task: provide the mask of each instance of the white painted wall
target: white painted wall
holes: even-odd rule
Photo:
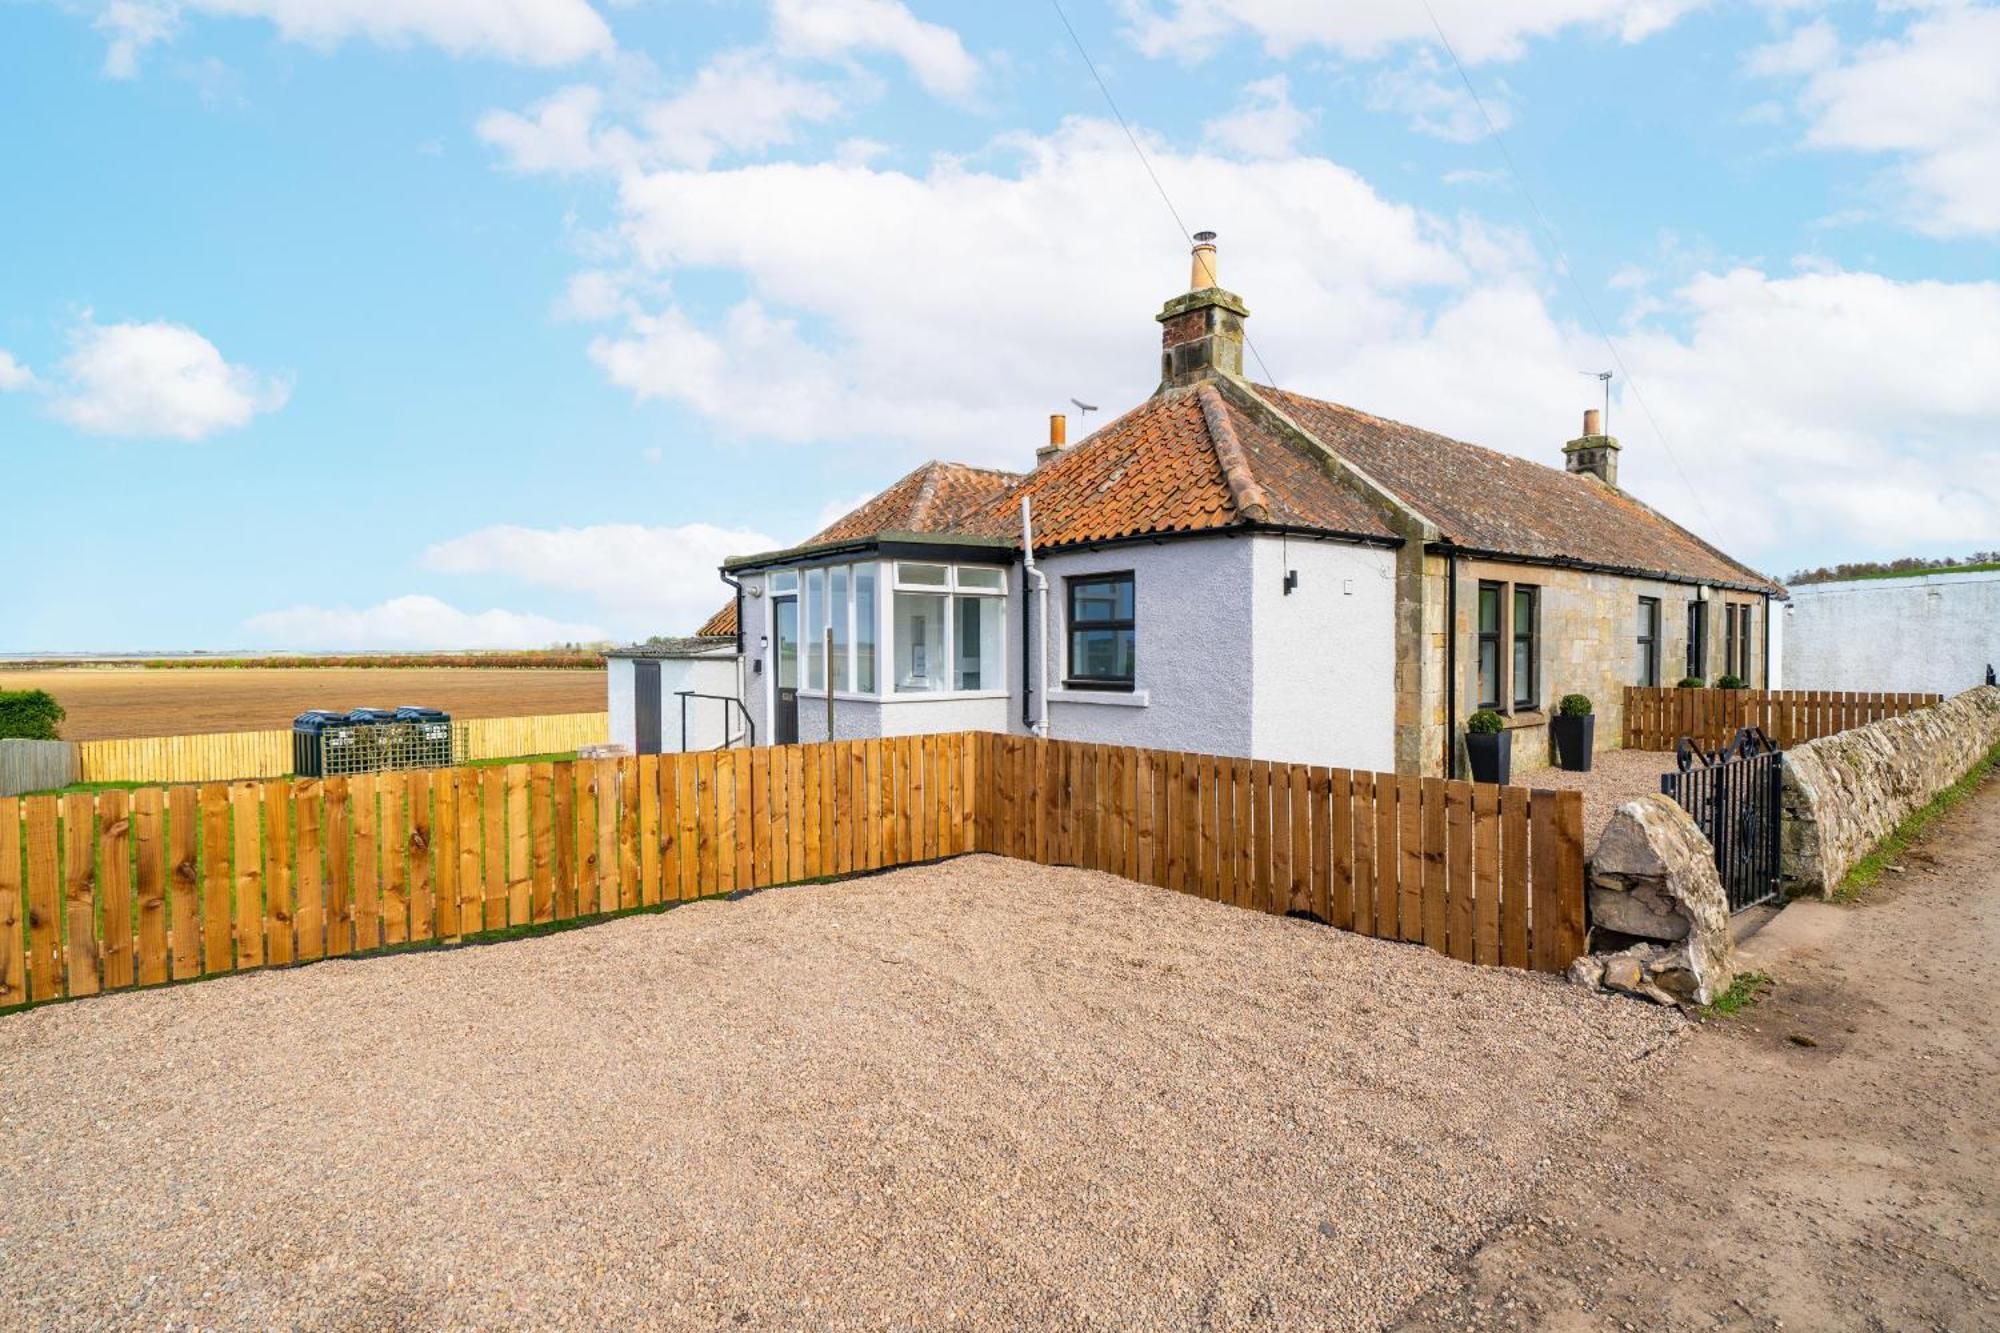
[[[1778,613],[1784,620],[1783,688],[1833,690],[1958,693],[1983,683],[1987,664],[2000,665],[2000,570],[1802,585],[1791,589],[1791,610]]]
[[[1251,754],[1252,636],[1252,541],[1241,536],[1128,543],[1096,551],[1057,554],[1038,563],[1050,581],[1050,627],[1045,645],[1038,625],[1035,643],[1048,654],[1051,735],[1056,738],[1247,757]],[[1064,579],[1073,574],[1133,570],[1137,640],[1134,692],[1063,691],[1066,599]],[[1019,657],[1010,664],[1012,730],[1020,731]],[[1018,619],[1018,599],[1011,609]]]
[[[733,655],[692,659],[660,659],[661,743],[663,752],[678,752],[681,745],[681,703],[675,692],[688,689],[711,694],[734,694],[736,689],[736,663]],[[632,657],[611,657],[606,663],[610,741],[636,750],[636,671]],[[710,700],[691,700],[688,715],[688,749],[695,750],[714,748],[725,742],[723,705]]]
[[[1395,647],[1395,559],[1392,551],[1341,543],[1261,536],[1252,538],[1253,698],[1250,753],[1252,758],[1380,771],[1394,771]],[[1288,596],[1283,589],[1286,568],[1297,571],[1298,585]]]

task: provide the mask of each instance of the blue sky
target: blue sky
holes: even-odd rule
[[[1159,303],[1185,284],[1185,243],[1049,5],[902,4],[892,0],[401,0],[0,0],[0,449],[8,482],[0,650],[493,646],[689,630],[720,597],[719,557],[790,540],[931,456],[1020,468],[1071,395],[1121,411],[1153,388]],[[1188,226],[1219,231],[1223,282],[1243,294],[1269,375],[1289,387],[1554,463],[1597,390],[1579,371],[1625,363],[1612,402],[1629,488],[1760,568],[1995,546],[2000,528],[2000,8],[1990,5],[1707,4],[1686,0],[1431,1],[1570,264],[1566,273],[1416,0],[1066,0],[1068,13]]]

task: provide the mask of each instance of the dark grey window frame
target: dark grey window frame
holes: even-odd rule
[[[1502,707],[1505,666],[1500,652],[1502,619],[1505,608],[1506,585],[1497,581],[1481,580],[1477,585],[1474,608],[1475,648],[1474,663],[1477,704],[1479,708],[1497,710]],[[1490,593],[1494,600],[1493,629],[1484,629],[1483,602]],[[1490,692],[1483,670],[1488,643],[1492,646],[1493,673]]]
[[[1708,638],[1708,602],[1698,599],[1691,599],[1688,603],[1688,631],[1687,656],[1685,676],[1707,680],[1706,657]]]
[[[1508,604],[1510,616],[1510,643],[1514,651],[1509,657],[1508,668],[1512,675],[1514,660],[1524,642],[1527,648],[1526,691],[1519,679],[1512,680],[1513,707],[1517,711],[1533,712],[1539,707],[1539,670],[1538,657],[1540,586],[1531,584],[1515,584],[1510,587]],[[1527,597],[1529,609],[1529,623],[1524,633],[1518,613],[1522,595]]]
[[[1641,674],[1644,678],[1635,683],[1643,687],[1659,687],[1661,607],[1661,598],[1640,596],[1638,600],[1639,629],[1637,643],[1644,653],[1644,668]]]
[[[1132,692],[1136,686],[1137,633],[1136,622],[1136,577],[1133,569],[1073,574],[1065,577],[1065,637],[1064,686],[1070,689]],[[1127,630],[1132,636],[1132,674],[1121,677],[1083,676],[1077,670],[1076,636],[1080,632],[1105,631]],[[1076,593],[1080,585],[1114,582],[1122,579],[1130,588],[1133,614],[1129,619],[1095,620],[1079,623],[1076,614]]]

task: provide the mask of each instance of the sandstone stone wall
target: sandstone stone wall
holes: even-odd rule
[[[1785,752],[1781,876],[1787,892],[1825,894],[1841,885],[1849,871],[1903,820],[1968,771],[2000,741],[2000,687],[1981,686],[1925,709],[1806,743]]]
[[[1432,556],[1426,595],[1437,600],[1427,607],[1423,641],[1430,658],[1430,707],[1424,716],[1424,773],[1435,773],[1447,727],[1455,737],[1460,776],[1464,771],[1463,721],[1478,707],[1478,589],[1481,581],[1535,586],[1539,591],[1538,679],[1534,709],[1514,710],[1511,698],[1501,700],[1513,742],[1513,763],[1516,773],[1549,765],[1554,759],[1548,721],[1562,695],[1581,692],[1593,700],[1597,749],[1617,748],[1622,737],[1624,686],[1637,683],[1638,598],[1660,599],[1659,684],[1673,687],[1687,671],[1688,604],[1698,591],[1688,584],[1518,563],[1463,558],[1457,564],[1455,717],[1445,717],[1444,659],[1444,561]],[[1722,672],[1724,604],[1737,602],[1751,612],[1751,682],[1762,684],[1766,602],[1761,596],[1709,587],[1706,680]],[[1502,595],[1502,657],[1511,664],[1511,599]]]

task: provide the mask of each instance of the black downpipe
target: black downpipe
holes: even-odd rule
[[[1457,631],[1456,618],[1457,589],[1455,548],[1446,550],[1447,560],[1446,634],[1445,739],[1443,776],[1450,778],[1455,772],[1456,656]],[[1421,643],[1421,625],[1418,637]]]
[[[737,626],[735,634],[735,647],[740,662],[744,652],[745,639],[743,609],[744,605],[744,585],[728,572],[726,568],[718,570],[722,580],[734,589]]]

